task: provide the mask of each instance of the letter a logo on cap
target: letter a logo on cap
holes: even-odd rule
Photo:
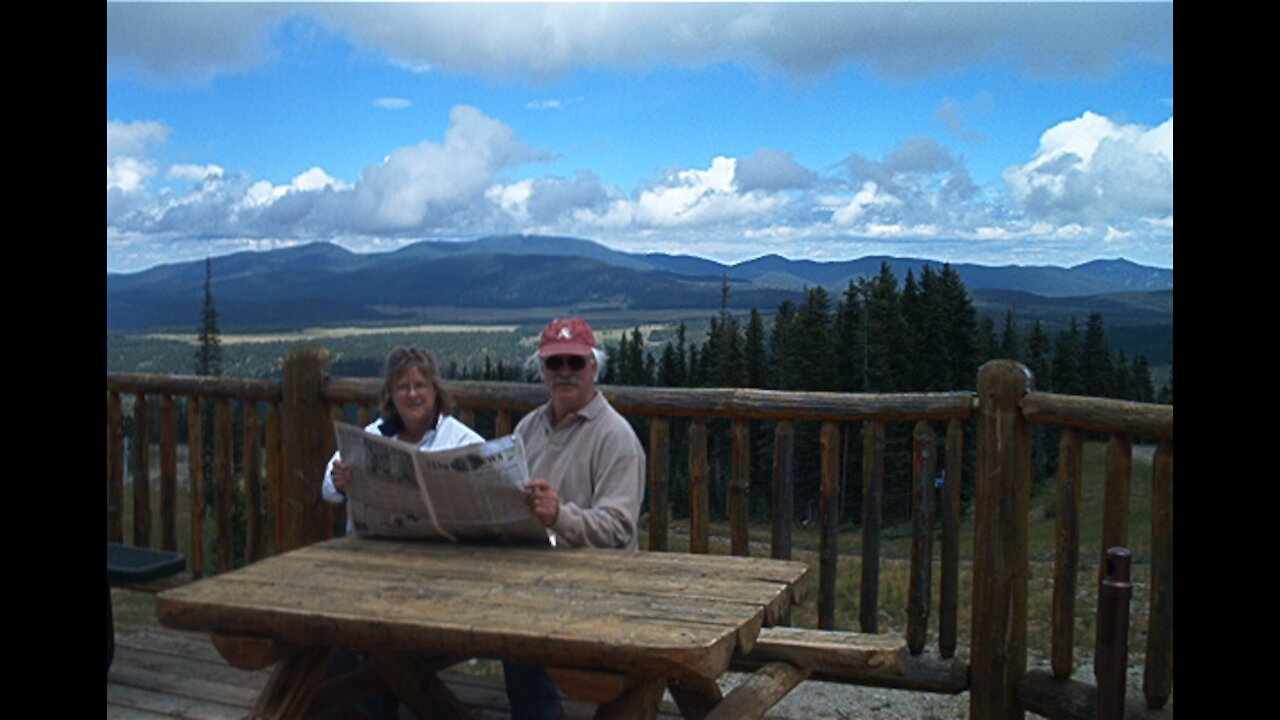
[[[559,318],[554,320],[545,327],[540,337],[539,356],[544,357],[559,354],[591,355],[596,345],[596,339],[590,326],[583,318]]]

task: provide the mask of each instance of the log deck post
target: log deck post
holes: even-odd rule
[[[325,441],[332,433],[327,404],[322,395],[323,384],[329,373],[330,354],[328,350],[312,346],[300,345],[291,349],[283,363],[283,400],[281,429],[283,449],[283,474],[279,507],[282,514],[276,522],[277,552],[284,552],[322,540],[326,536],[320,484],[326,463]]]
[[[1021,720],[1026,716],[1015,691],[1025,670],[1027,645],[1026,617],[1028,568],[1027,533],[1031,469],[1030,428],[1018,405],[1033,385],[1030,370],[1011,360],[993,360],[981,366],[978,379],[978,469],[975,492],[975,555],[973,568],[970,717],[976,720]]]

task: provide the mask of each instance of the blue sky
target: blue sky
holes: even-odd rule
[[[1173,267],[1173,123],[1172,4],[1165,3],[111,3],[107,7],[107,267],[121,272],[230,252],[329,240],[356,251],[389,250],[420,239],[465,239],[504,232],[582,236],[624,251],[684,253],[733,263],[768,253],[818,260],[845,260],[875,253],[990,264],[1071,265],[1105,256]]]

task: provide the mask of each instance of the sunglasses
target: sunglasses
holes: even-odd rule
[[[559,371],[566,363],[571,370],[575,371],[579,371],[585,368],[587,363],[586,357],[577,355],[573,355],[565,356],[558,355],[548,357],[543,359],[543,364],[548,370],[555,371]]]

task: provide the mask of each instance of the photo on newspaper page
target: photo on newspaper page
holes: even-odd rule
[[[353,471],[347,492],[347,510],[358,535],[407,539],[442,539],[452,541],[494,541],[523,544],[549,544],[549,533],[529,506],[524,485],[529,480],[523,445],[519,436],[509,435],[486,442],[441,451],[424,451],[411,444],[367,432],[355,425],[334,421],[335,434],[343,463]]]

